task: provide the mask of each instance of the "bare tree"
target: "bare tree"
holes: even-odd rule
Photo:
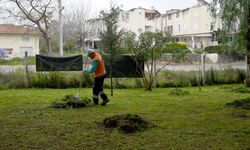
[[[8,15],[6,16],[9,17],[15,18],[15,21],[24,24],[31,24],[36,25],[39,30],[42,34],[46,42],[48,52],[51,52],[50,36],[49,35],[50,24],[52,20],[53,12],[55,11],[55,7],[53,2],[51,1],[53,0],[2,0],[1,4],[3,5],[9,6],[4,9],[4,13]]]
[[[71,5],[67,5],[67,8],[65,8],[64,17],[64,40],[72,39],[72,38],[76,40],[77,41],[80,48],[83,49],[84,49],[84,40],[86,36],[85,25],[85,23],[89,15],[90,9],[90,2],[84,3],[86,2],[80,1],[78,3],[77,1],[77,6],[72,4]]]

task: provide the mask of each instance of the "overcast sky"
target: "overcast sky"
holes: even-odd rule
[[[191,7],[197,3],[197,0],[113,0],[116,4],[116,5],[120,6],[123,10],[127,10],[132,8],[136,8],[139,6],[143,7],[144,8],[149,8],[153,7],[161,13],[163,13],[167,10],[172,9],[183,9]],[[91,12],[91,16],[98,16],[98,12],[101,10],[110,8],[109,7],[110,3],[111,0],[62,0],[66,8],[69,3],[72,5],[82,2],[86,3],[90,3],[89,5]],[[207,2],[210,2],[210,0],[207,0]]]

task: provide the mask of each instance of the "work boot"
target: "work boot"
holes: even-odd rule
[[[102,91],[99,93],[101,98],[103,99],[101,100],[107,100],[108,98],[106,94]]]
[[[109,100],[110,99],[105,99],[107,100],[103,100],[103,103],[102,101],[101,106],[105,106],[107,102],[108,104]]]
[[[98,105],[99,104],[98,100],[99,101],[98,99],[94,98],[93,97],[93,101],[94,105]]]

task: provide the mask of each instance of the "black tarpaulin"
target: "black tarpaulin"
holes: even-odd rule
[[[36,71],[82,71],[83,67],[83,62],[82,55],[71,56],[67,57],[58,57],[50,56],[40,55],[36,55]]]

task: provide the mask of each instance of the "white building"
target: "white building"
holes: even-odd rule
[[[149,31],[154,32],[156,29],[156,25],[155,21],[158,19],[155,19],[161,15],[158,11],[153,9],[148,9],[142,8],[138,7],[140,8],[134,8],[127,11],[124,11],[120,13],[118,27],[119,25],[119,28],[124,30],[134,32],[137,36],[142,33],[146,31]]]
[[[8,24],[0,24],[0,57],[12,58],[15,57],[22,57],[25,55],[25,51],[29,52],[28,53],[28,56],[34,56],[37,54],[39,54],[39,39],[40,33],[35,29],[30,27],[24,26],[19,26]]]
[[[171,33],[173,37],[175,37],[177,41],[187,42],[192,49],[201,48],[212,45],[216,45],[217,43],[211,41],[211,33],[219,28],[221,28],[221,24],[219,19],[213,18],[209,9],[209,3],[203,0],[197,0],[197,4],[190,8],[188,8],[183,10],[175,9],[167,11],[162,16],[158,18],[160,25],[158,25],[158,30]]]
[[[155,19],[161,15],[158,11],[152,9],[148,9],[142,8],[138,7],[140,8],[134,8],[127,11],[123,11],[119,14],[118,25],[118,30],[130,31],[136,33],[137,36],[145,31],[154,31],[157,29],[155,28],[156,24],[155,21],[158,19]],[[87,48],[93,48],[95,44],[98,48],[100,45],[100,35],[106,30],[105,25],[103,18],[94,18],[96,19],[91,19],[87,21],[85,28],[87,32],[87,38],[85,39],[85,43]]]
[[[209,8],[211,5],[204,0],[197,0],[197,4],[192,7],[181,10],[177,9],[168,10],[166,13],[161,15],[157,10],[152,9],[138,8],[134,8],[127,11],[122,11],[119,16],[119,20],[118,23],[119,29],[122,29],[126,31],[130,31],[135,32],[137,36],[141,33],[145,31],[151,31],[153,32],[158,31],[166,33],[167,32],[172,34],[176,41],[188,42],[190,49],[195,49],[218,44],[217,42],[212,42],[211,39],[212,34],[211,33],[221,27],[220,19],[213,18]],[[86,30],[90,32],[85,40],[90,42],[87,42],[87,47],[90,48],[94,46],[94,44],[99,45],[100,37],[100,33],[104,32],[105,28],[104,22],[102,18],[98,18],[96,19],[91,19],[87,21]]]
[[[98,46],[100,46],[101,36],[100,38],[101,34],[105,31],[105,23],[103,18],[95,18],[93,19],[89,19],[86,23],[85,27],[85,31],[87,31],[87,34],[85,40],[85,44],[87,48],[94,48],[94,46],[100,47]]]

